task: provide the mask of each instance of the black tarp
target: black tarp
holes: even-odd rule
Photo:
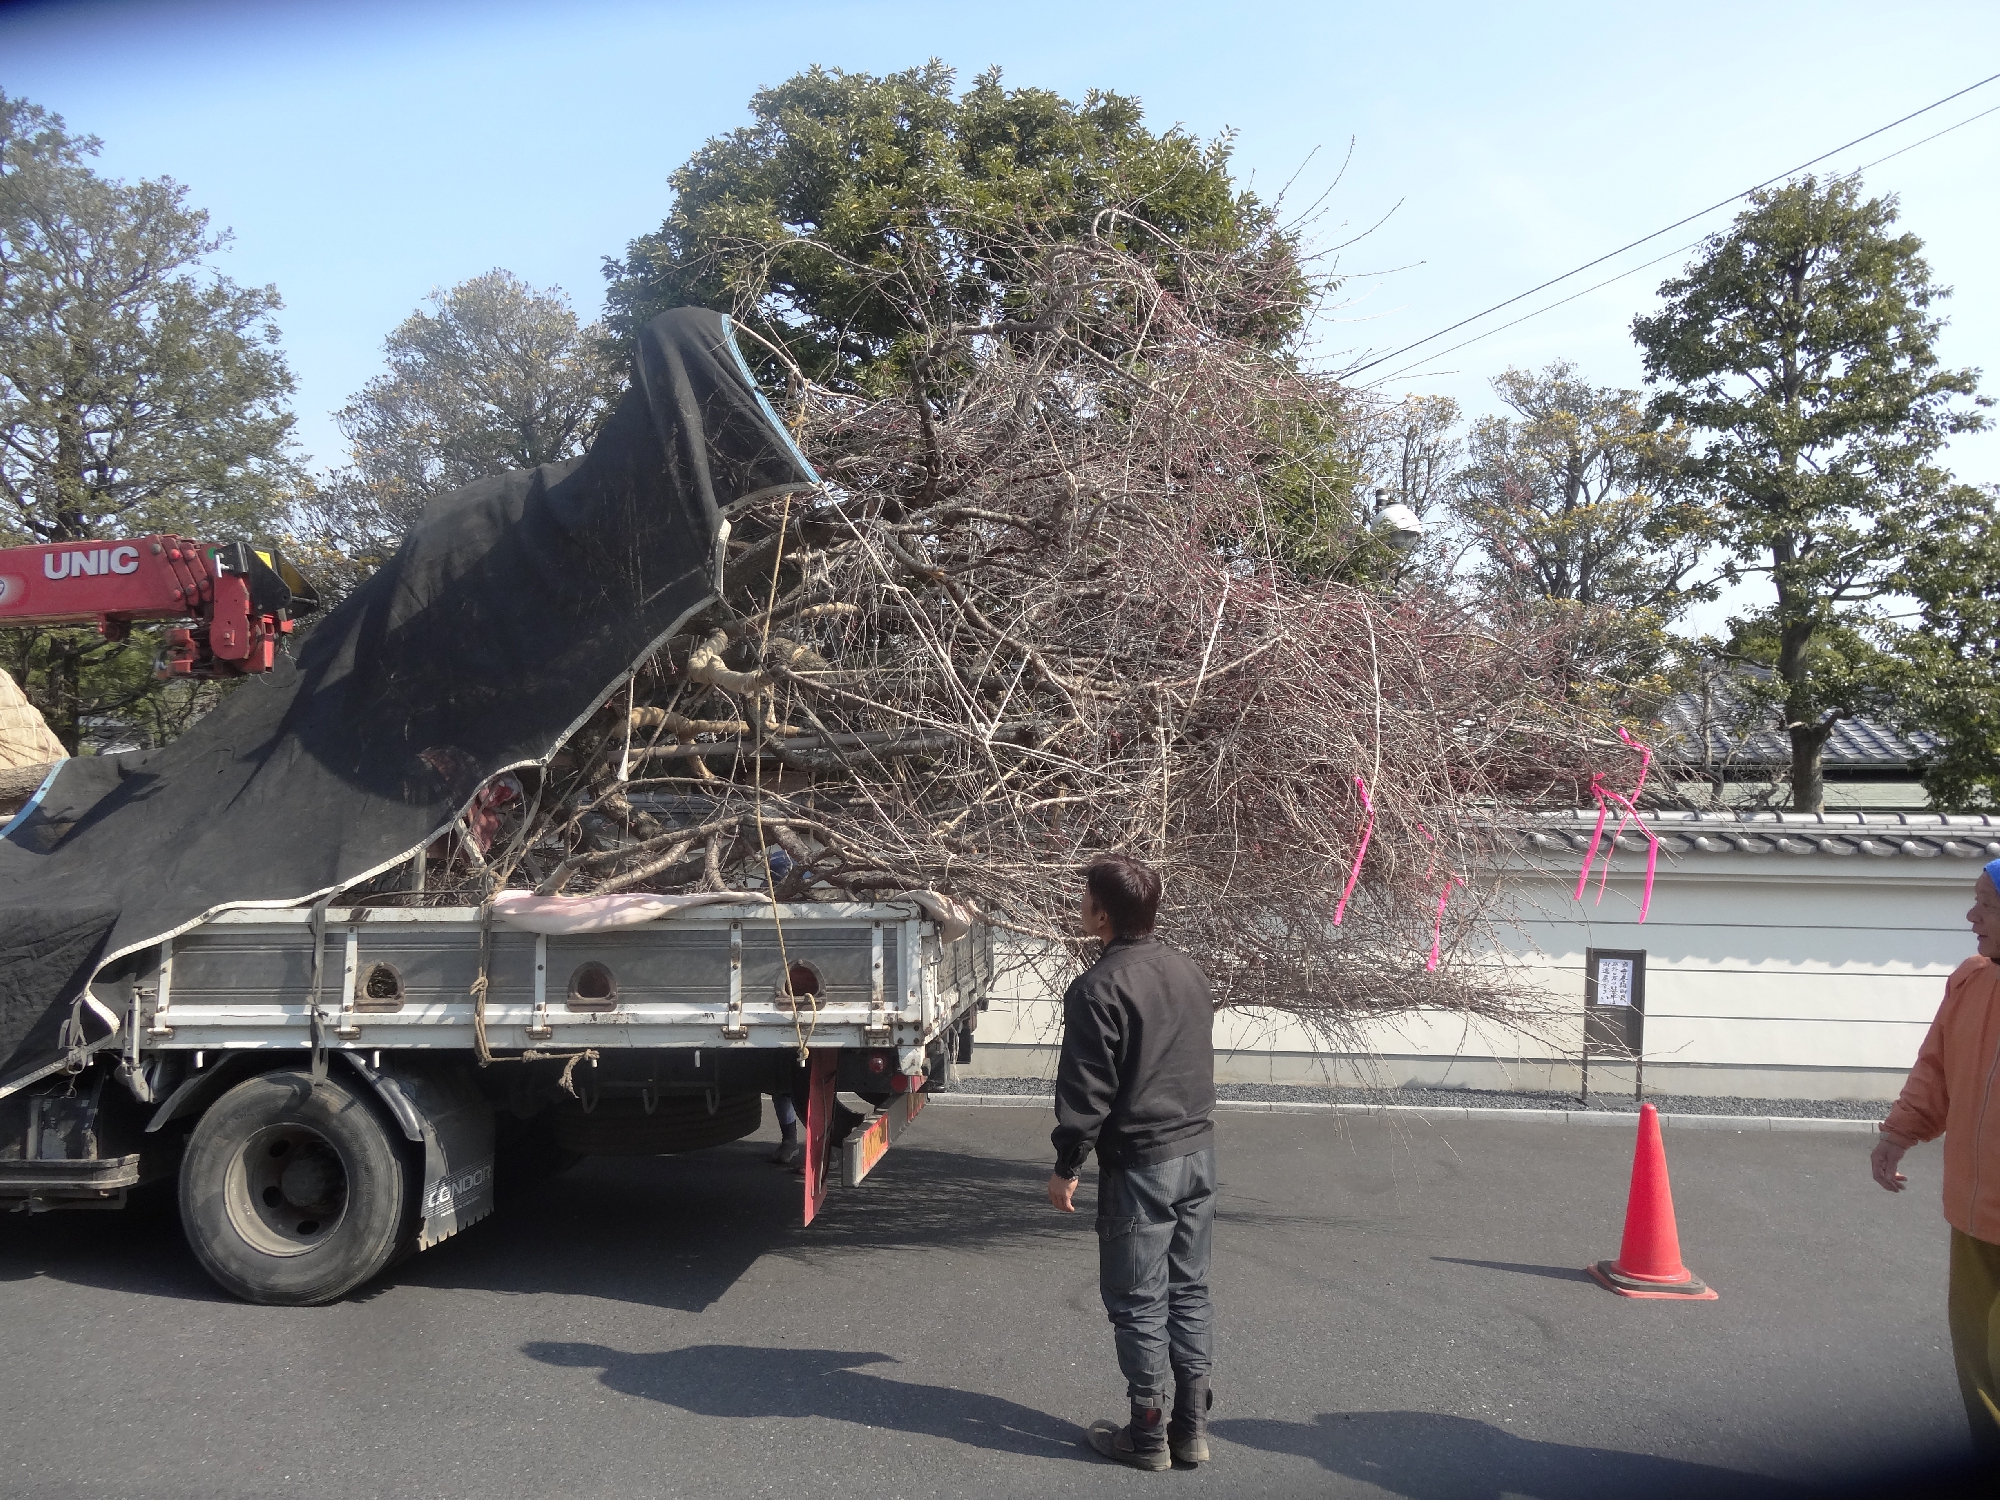
[[[296,906],[405,861],[450,826],[486,779],[506,769],[543,763],[665,637],[712,599],[719,525],[733,505],[818,482],[758,391],[721,315],[687,308],[656,318],[639,337],[632,386],[582,459],[479,481],[434,502],[392,560],[308,632],[293,663],[243,683],[183,737],[158,750],[69,760],[0,843],[0,1087],[48,1063],[60,1017],[99,965],[173,934],[228,906]]]

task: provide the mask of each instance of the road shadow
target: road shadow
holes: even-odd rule
[[[1081,1447],[1082,1431],[1073,1424],[1003,1398],[941,1386],[890,1379],[855,1367],[892,1362],[892,1356],[871,1352],[719,1345],[702,1345],[651,1353],[628,1353],[596,1344],[541,1342],[523,1345],[523,1353],[545,1365],[598,1371],[598,1381],[613,1391],[671,1406],[698,1416],[722,1418],[814,1417],[923,1436],[1014,1455],[1097,1461]]]
[[[1007,1246],[1045,1237],[1087,1234],[1091,1224],[1050,1214],[1043,1197],[1044,1167],[947,1150],[902,1145],[857,1189],[832,1188],[812,1226],[801,1228],[801,1179],[768,1163],[769,1142],[747,1141],[677,1158],[594,1158],[499,1205],[491,1219],[392,1269],[373,1284],[374,1295],[398,1286],[582,1295],[692,1312],[710,1308],[760,1258],[772,1255],[822,1265],[859,1252]]]
[[[1587,1271],[1579,1268],[1445,1256],[1433,1256],[1431,1261],[1594,1285],[1598,1285]]]
[[[892,1153],[860,1188],[831,1190],[813,1226],[801,1228],[801,1179],[769,1164],[770,1142],[750,1141],[677,1157],[588,1159],[571,1171],[502,1197],[490,1218],[384,1272],[346,1300],[367,1300],[407,1287],[582,1295],[697,1313],[711,1306],[761,1257],[775,1254],[818,1265],[861,1251],[1017,1245],[1029,1239],[1089,1235],[1089,1216],[1059,1217],[1045,1207],[1043,1166],[907,1145]],[[230,1301],[201,1270],[181,1232],[171,1183],[139,1193],[124,1211],[10,1216],[0,1222],[0,1284],[46,1276],[69,1284],[192,1301]]]
[[[1737,1497],[1805,1496],[1811,1492],[1775,1479],[1688,1461],[1522,1438],[1484,1422],[1451,1415],[1409,1411],[1323,1413],[1304,1423],[1257,1419],[1221,1419],[1210,1424],[1215,1436],[1246,1447],[1311,1459],[1329,1472],[1373,1485],[1407,1500],[1592,1500],[1700,1496],[1702,1500],[1733,1500]]]
[[[32,1215],[16,1213],[0,1218],[0,1284],[46,1278],[74,1285],[184,1301],[223,1302],[234,1300],[207,1276],[189,1248],[181,1228],[172,1183],[156,1183],[133,1191],[125,1208],[112,1211],[62,1211]]]

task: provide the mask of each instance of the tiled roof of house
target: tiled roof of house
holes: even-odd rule
[[[1775,715],[1746,690],[1746,680],[1768,681],[1771,674],[1763,668],[1744,667],[1714,680],[1704,709],[1702,694],[1688,691],[1671,698],[1662,714],[1662,729],[1655,749],[1687,766],[1709,765],[1746,770],[1789,766],[1791,755],[1790,739],[1775,723]],[[1940,747],[1937,737],[1922,732],[1906,737],[1878,721],[1859,718],[1841,720],[1834,728],[1822,753],[1822,765],[1830,770],[1908,770],[1912,758]]]

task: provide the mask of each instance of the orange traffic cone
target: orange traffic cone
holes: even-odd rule
[[[1694,1276],[1682,1262],[1658,1112],[1649,1102],[1641,1107],[1621,1251],[1616,1261],[1602,1261],[1588,1269],[1597,1280],[1619,1295],[1637,1298],[1694,1300],[1716,1300],[1718,1294]]]

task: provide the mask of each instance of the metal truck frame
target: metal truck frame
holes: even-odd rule
[[[917,903],[772,905],[761,901],[700,907],[614,930],[542,935],[508,926],[480,908],[317,907],[226,911],[108,967],[77,1004],[65,1070],[0,1101],[0,1200],[25,1211],[122,1206],[133,1187],[177,1175],[181,1219],[196,1256],[222,1286],[251,1301],[313,1305],[345,1296],[399,1257],[433,1245],[491,1212],[497,1193],[589,1154],[659,1155],[726,1143],[758,1129],[763,1094],[789,1093],[799,1102],[804,1138],[804,1220],[810,1224],[833,1177],[857,1186],[923,1104],[923,1090],[965,1059],[994,974],[991,932],[981,924],[951,936]]]

